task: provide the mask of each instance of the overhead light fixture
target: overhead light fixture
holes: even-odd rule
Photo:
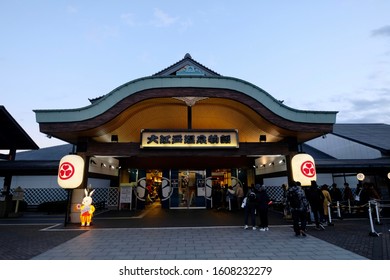
[[[274,165],[274,162],[271,162],[267,165],[271,166]]]
[[[101,163],[101,167],[106,167],[106,164],[105,163]]]
[[[267,135],[260,135],[259,140],[261,142],[266,142],[267,141],[266,136]]]
[[[97,164],[95,160],[91,158],[90,161],[91,164],[96,165]]]
[[[118,142],[119,140],[118,135],[111,135],[111,142]]]

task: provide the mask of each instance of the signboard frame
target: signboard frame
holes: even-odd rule
[[[141,131],[140,148],[174,148],[178,149],[183,148],[239,148],[239,143],[238,130],[234,129],[226,130],[222,129],[218,130],[159,130],[143,129]]]

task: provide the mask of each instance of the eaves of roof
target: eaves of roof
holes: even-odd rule
[[[261,103],[271,111],[281,117],[292,121],[304,123],[315,124],[319,123],[324,124],[335,124],[337,111],[310,111],[294,109],[283,104],[262,89],[248,82],[236,78],[228,77],[211,77],[166,76],[164,77],[147,77],[138,79],[125,84],[117,88],[92,104],[82,108],[58,110],[34,110],[36,117],[37,123],[61,123],[82,121],[92,119],[108,110],[113,106],[125,98],[144,90],[160,88],[204,88],[227,89],[236,91],[251,97]]]
[[[39,149],[38,146],[26,132],[16,121],[12,116],[6,109],[5,107],[0,105],[0,150],[22,150]]]
[[[22,175],[26,174],[30,172],[38,172],[33,175],[41,174],[42,172],[46,173],[48,172],[52,174],[58,172],[59,161],[29,160],[30,161],[19,160],[21,161],[0,161],[0,175],[3,174],[11,173],[14,175]]]

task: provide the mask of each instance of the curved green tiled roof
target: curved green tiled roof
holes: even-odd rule
[[[265,91],[258,87],[248,82],[235,78],[223,76],[202,77],[194,76],[150,76],[131,81],[120,86],[90,105],[88,106],[74,109],[52,110],[33,110],[36,114],[36,119],[38,123],[64,122],[74,122],[81,121],[93,118],[103,113],[108,110],[114,105],[129,96],[138,92],[149,89],[166,88],[173,88],[178,87],[227,89],[236,91],[251,97],[258,101],[274,113],[285,119],[297,122],[335,124],[337,111],[319,111],[299,110],[288,107],[277,100]]]

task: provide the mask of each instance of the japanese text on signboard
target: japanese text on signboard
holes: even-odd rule
[[[205,147],[203,148],[212,147],[238,147],[238,136],[236,131],[207,132],[206,131],[186,132],[180,132],[174,131],[170,132],[148,131],[143,131],[141,138],[141,148],[150,147],[171,147],[169,148],[178,147]]]

